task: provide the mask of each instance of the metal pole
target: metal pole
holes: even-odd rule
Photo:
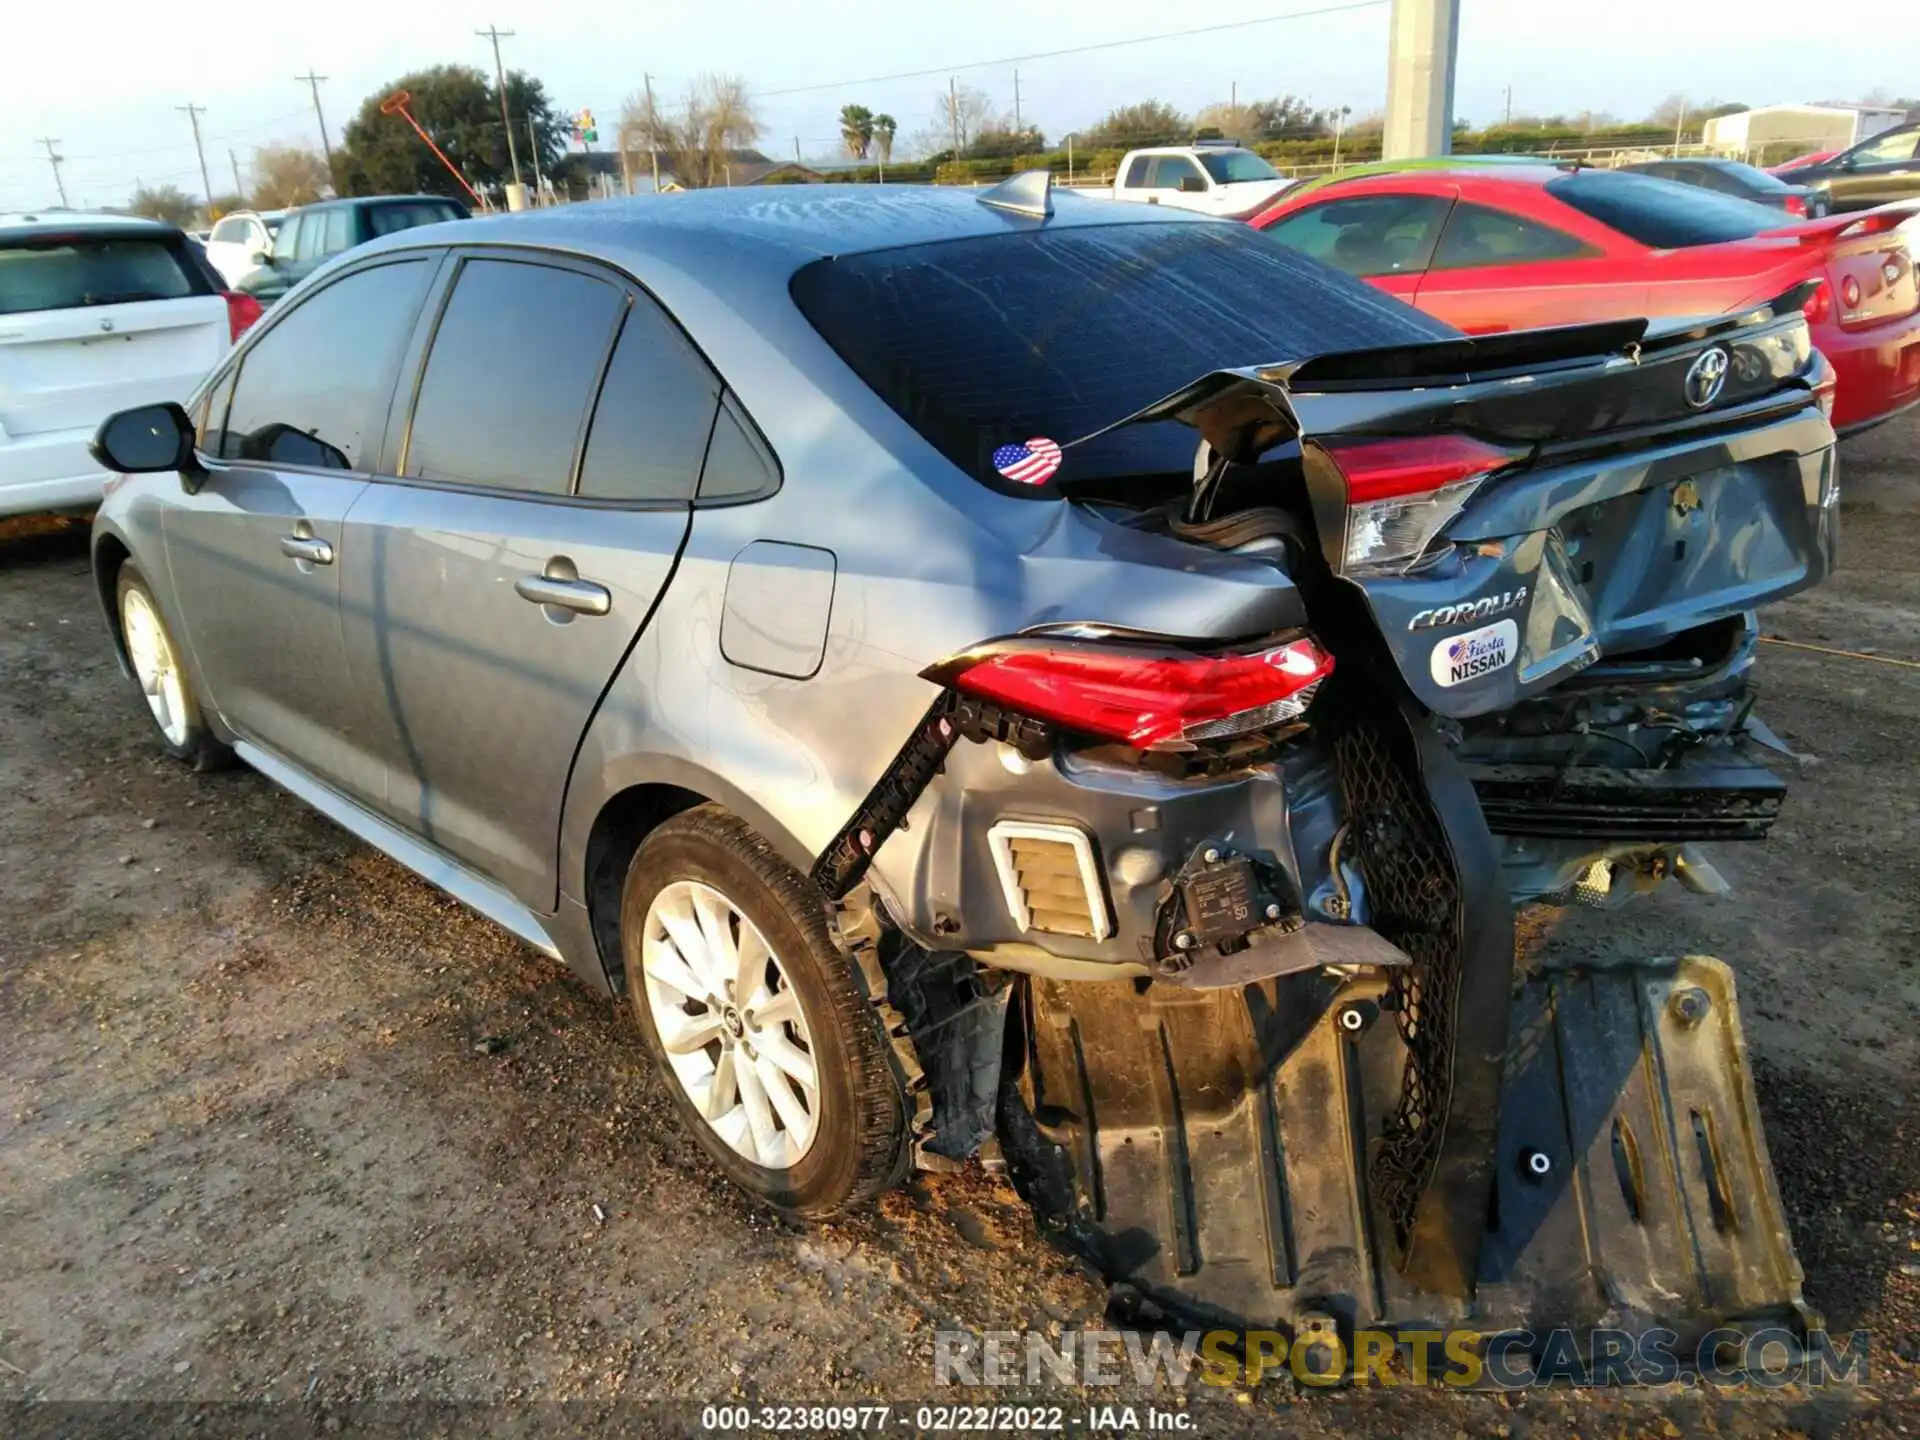
[[[294,77],[299,82],[309,84],[323,147],[323,154],[330,181],[337,196],[342,191],[334,171],[333,153],[318,91],[318,84],[329,78],[310,72],[306,75]]]
[[[60,142],[53,138],[44,138],[40,141],[46,149],[54,174],[62,208],[68,207],[68,201],[60,168],[64,158],[58,154],[55,148]]]
[[[952,160],[957,163],[960,158],[959,117],[957,106],[957,86],[955,80],[950,76],[949,93],[950,124],[952,140]]]
[[[204,108],[190,103],[188,106],[174,108],[188,114],[191,123],[203,181],[203,189],[206,199],[207,210],[211,211],[211,186],[204,153],[204,148],[198,125],[198,115],[205,112]]]
[[[532,166],[535,176],[535,186],[536,196],[544,196],[544,178],[542,174],[540,162],[540,148],[532,117],[530,113],[525,119],[528,131]]]
[[[1066,138],[1068,170],[1068,185],[1072,184],[1074,180],[1074,135],[1070,132]]]
[[[1019,72],[1015,68],[1013,75],[1014,108],[1015,128],[1016,135],[1022,133],[1024,128],[1022,123],[1020,85]]]
[[[1676,125],[1673,154],[1676,158],[1681,145],[1687,109],[1686,100],[1682,98]]]
[[[233,149],[229,146],[229,156],[232,169],[235,187],[235,193],[240,199],[243,206],[246,202],[246,192],[238,170],[237,157]]]
[[[509,117],[507,89],[499,46],[500,39],[513,37],[515,32],[491,26],[487,30],[474,32],[478,37],[490,39],[494,54],[502,120],[506,132],[513,183],[517,188],[523,185],[513,130]]]
[[[655,134],[657,127],[657,116],[650,74],[645,74],[644,79],[648,107],[649,127],[649,148],[654,190],[657,195],[660,191],[660,171]]]

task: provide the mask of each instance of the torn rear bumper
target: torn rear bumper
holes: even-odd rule
[[[1378,981],[1299,977],[1225,992],[1029,981],[1025,1073],[1003,1093],[1001,1139],[1022,1192],[1115,1282],[1180,1322],[1236,1328],[1468,1328],[1487,1333],[1670,1329],[1686,1347],[1720,1326],[1807,1332],[1818,1324],[1801,1300],[1801,1280],[1762,1135],[1730,971],[1717,960],[1694,957],[1609,970],[1545,971],[1528,977],[1513,1002],[1490,1208],[1470,1297],[1420,1290],[1388,1262],[1366,1183],[1368,1147],[1397,1102],[1405,1055],[1393,1023],[1378,1023],[1387,989]]]

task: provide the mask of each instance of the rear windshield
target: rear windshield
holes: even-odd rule
[[[464,217],[466,213],[450,202],[421,201],[373,206],[369,208],[368,218],[371,234],[377,237],[416,227]]]
[[[1777,209],[1711,190],[1646,175],[1584,170],[1548,181],[1545,188],[1554,197],[1633,240],[1654,249],[1677,249],[1744,239],[1786,223]]]
[[[206,292],[207,288],[180,251],[183,243],[169,236],[88,236],[69,233],[0,237],[0,314],[15,314],[140,301],[175,299]]]
[[[1199,161],[1216,182],[1221,184],[1252,181],[1265,181],[1279,178],[1278,173],[1268,162],[1255,153],[1239,149],[1207,150],[1196,151]]]
[[[801,311],[855,372],[917,431],[963,469],[990,480],[993,449],[1039,436],[1064,444],[1123,418],[1213,370],[1454,336],[1452,328],[1240,225],[1158,222],[1037,230],[936,243],[816,261],[796,272],[791,291]],[[1058,477],[1061,482],[1190,471],[1196,443],[1194,431],[1176,421],[1125,428],[1068,451]]]

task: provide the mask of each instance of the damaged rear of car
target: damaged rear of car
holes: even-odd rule
[[[1784,790],[1753,752],[1754,607],[1820,581],[1834,563],[1836,495],[1829,370],[1793,302],[1692,324],[1631,322],[1463,340],[1313,276],[1261,316],[1259,360],[1215,369],[1107,424],[1082,423],[1154,360],[1111,326],[1161,281],[1087,274],[1067,230],[1046,258],[886,251],[801,272],[794,295],[843,358],[924,435],[994,488],[993,442],[1028,434],[1061,438],[1059,471],[1023,488],[1062,511],[1041,552],[1084,527],[1088,560],[1168,541],[1165,622],[1138,596],[1111,613],[1090,592],[925,668],[940,693],[915,733],[813,870],[878,972],[924,1088],[921,1149],[956,1158],[997,1137],[1025,1193],[1122,1286],[1166,1314],[1301,1328],[1447,1321],[1491,1328],[1807,1325],[1751,1095],[1728,972],[1710,960],[1652,961],[1604,975],[1540,970],[1515,984],[1512,906],[1531,898],[1608,904],[1671,875],[1702,891],[1722,884],[1697,842],[1764,837]],[[1260,627],[1195,633],[1177,619],[1182,580],[1206,553],[1266,566],[1274,599]],[[1182,323],[1230,336],[1248,314],[1192,274]]]

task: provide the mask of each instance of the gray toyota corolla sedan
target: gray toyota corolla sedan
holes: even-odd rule
[[[1696,842],[1764,836],[1783,787],[1747,750],[1755,604],[1820,580],[1834,545],[1831,377],[1791,300],[1703,323],[1620,323],[1470,339],[1239,224],[1049,192],[1042,176],[985,192],[809,186],[588,205],[408,231],[356,250],[295,288],[184,406],[124,411],[95,440],[116,480],[95,522],[94,567],[113,630],[168,750],[202,768],[233,755],[631,1006],[689,1129],[739,1185],[795,1214],[830,1216],[896,1180],[914,1156],[964,1157],[997,1138],[1038,1203],[1149,1235],[1177,1194],[1225,1229],[1107,1257],[1176,1289],[1217,1272],[1282,1293],[1287,1266],[1233,1249],[1274,1233],[1243,1219],[1318,1165],[1368,1164],[1367,1202],[1298,1214],[1366,1216],[1409,1276],[1458,1272],[1486,1238],[1512,966],[1514,900],[1614,902],[1669,875],[1700,887],[1714,878]],[[1381,1089],[1302,1090],[1246,1133],[1216,1116],[1313,1036],[1386,1065]],[[1374,1241],[1332,1231],[1286,1244],[1362,1257]],[[1379,1113],[1334,1123],[1364,1092]]]

